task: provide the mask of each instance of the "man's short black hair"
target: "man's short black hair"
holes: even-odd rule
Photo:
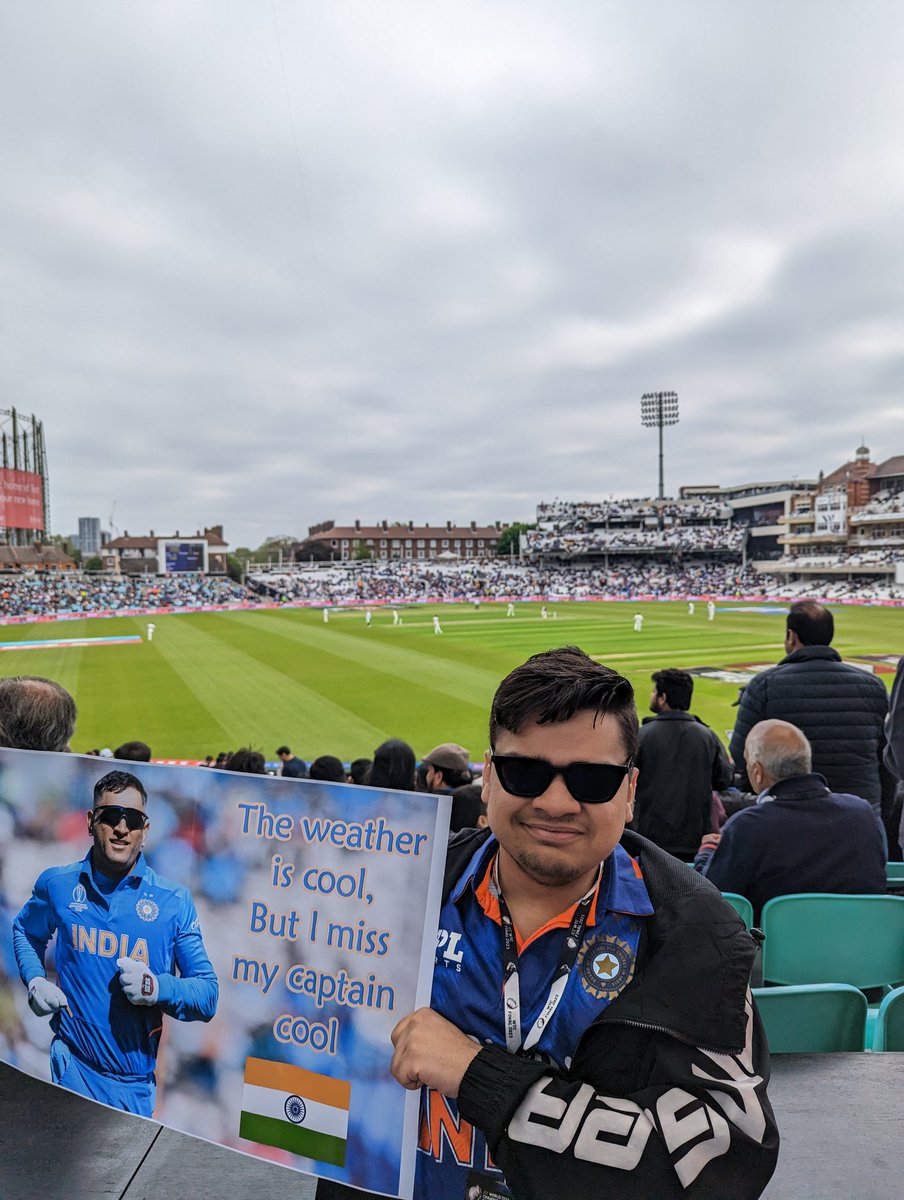
[[[139,762],[151,762],[151,748],[145,743],[138,740],[134,740],[122,744],[114,752],[113,757],[118,760],[134,761]]]
[[[478,827],[479,816],[486,816],[486,806],[482,799],[482,783],[470,783],[455,789],[452,793],[452,804],[450,822],[450,833],[457,832],[462,829]]]
[[[292,754],[289,747],[285,745],[281,745],[283,746],[278,747],[276,751],[277,756]]]
[[[666,668],[653,673],[652,677],[657,693],[664,696],[670,708],[674,710],[689,711],[693,692],[693,678],[688,672],[674,668]]]
[[[366,781],[367,777],[372,765],[372,760],[364,757],[351,761],[349,768],[348,774],[351,778],[352,782],[358,785],[363,785]]]
[[[309,769],[309,778],[314,780],[343,783],[347,782],[346,772],[343,763],[339,758],[329,755],[323,755],[313,761]]]
[[[225,764],[225,769],[233,772],[266,775],[266,761],[262,752],[246,747],[242,747],[235,751],[228,759]]]
[[[77,711],[74,699],[64,687],[54,681],[43,677],[14,676],[0,679],[0,745],[5,747],[52,752],[67,751],[75,728]]]
[[[147,803],[147,793],[141,781],[131,773],[119,770],[114,770],[106,774],[98,780],[94,787],[93,797],[95,808],[104,794],[120,794],[129,789],[134,789],[141,795],[143,802]]]
[[[787,630],[795,633],[803,646],[818,645],[830,646],[834,635],[834,619],[832,613],[822,605],[814,601],[805,600],[794,603],[791,607],[787,619]]]
[[[638,749],[638,720],[633,689],[629,681],[610,668],[596,662],[577,646],[566,646],[536,654],[513,671],[501,682],[492,702],[489,728],[490,746],[494,749],[499,730],[517,734],[526,720],[533,719],[539,724],[566,722],[582,711],[594,711],[596,720],[610,713],[620,725],[627,758],[634,760]]]

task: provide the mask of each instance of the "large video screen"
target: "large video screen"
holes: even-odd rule
[[[205,543],[201,541],[168,540],[164,544],[165,573],[194,572],[204,572],[206,568],[205,557]]]
[[[10,468],[0,468],[0,527],[17,529],[44,530],[43,497],[42,477],[36,473]]]

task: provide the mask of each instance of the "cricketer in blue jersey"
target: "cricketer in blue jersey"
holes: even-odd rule
[[[186,1021],[209,1021],[217,1010],[218,982],[202,941],[199,922],[189,890],[162,877],[148,867],[142,853],[150,826],[146,811],[147,794],[140,780],[128,772],[112,771],[94,785],[94,809],[86,814],[93,845],[82,861],[44,871],[36,881],[32,895],[14,920],[13,939],[19,973],[28,990],[28,1003],[37,1016],[50,1016],[54,1035],[49,1056],[53,1082],[108,1105],[145,1116],[153,1115],[156,1094],[155,1067],[164,1014]],[[47,979],[43,958],[54,933],[57,985]]]

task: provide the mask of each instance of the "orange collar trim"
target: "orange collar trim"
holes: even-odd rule
[[[502,925],[498,897],[490,887],[498,851],[490,859],[482,880],[475,888],[475,895],[485,915],[496,923]],[[551,919],[533,933],[525,941],[516,926],[516,947],[519,954],[550,930],[561,928],[569,928],[580,900],[578,900],[561,913]],[[603,874],[600,873],[587,919],[587,927],[595,925],[597,905]]]

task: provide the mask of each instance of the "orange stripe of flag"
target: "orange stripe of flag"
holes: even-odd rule
[[[244,1079],[246,1084],[271,1088],[297,1094],[304,1098],[345,1109],[349,1109],[351,1085],[349,1081],[339,1080],[292,1065],[250,1057],[246,1059]]]

